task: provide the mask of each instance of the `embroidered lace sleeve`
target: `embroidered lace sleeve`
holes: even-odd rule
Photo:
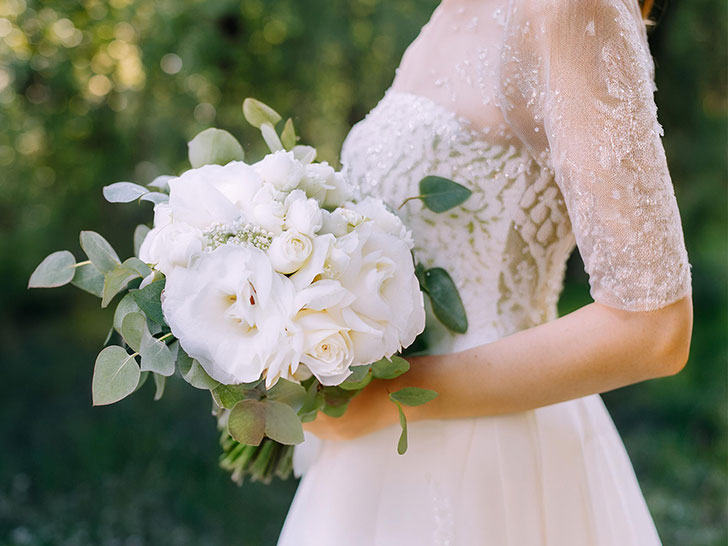
[[[658,121],[654,96],[654,66],[636,0],[531,0],[514,2],[502,53],[504,90],[510,105],[509,117],[526,143],[550,165],[564,197],[578,247],[584,261],[594,301],[627,310],[653,310],[674,302],[691,293],[691,275],[677,204],[661,138],[663,131]],[[513,106],[518,99],[523,107]]]

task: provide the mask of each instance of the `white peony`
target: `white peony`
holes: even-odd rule
[[[297,231],[291,230],[286,230],[281,235],[274,237],[268,250],[267,253],[273,267],[278,273],[289,274],[296,272],[307,261],[313,250],[313,245],[311,239],[307,236]]]
[[[246,219],[253,224],[261,227],[275,234],[280,234],[283,230],[285,213],[286,209],[283,200],[283,195],[270,184],[264,184],[255,194],[248,203],[243,206],[243,213]]]
[[[352,293],[356,298],[349,308],[357,316],[349,315],[345,317],[352,329],[363,333],[353,337],[358,348],[357,361],[364,363],[391,355],[412,343],[417,335],[424,330],[425,322],[424,299],[414,272],[414,266],[409,246],[405,240],[380,230],[374,221],[362,223],[351,235],[356,235],[356,248],[351,252],[348,266],[337,279],[341,285]],[[380,343],[374,344],[372,337],[376,338],[381,331]]]
[[[235,384],[254,381],[270,368],[276,368],[278,377],[295,372],[300,360],[301,334],[291,322],[297,311],[294,306],[295,292],[291,283],[285,276],[275,273],[265,253],[251,246],[224,245],[211,252],[201,255],[186,269],[176,268],[168,275],[162,301],[163,312],[173,334],[187,353],[198,361],[211,377],[225,384]]]
[[[197,228],[181,222],[172,222],[160,227],[156,227],[147,234],[139,250],[139,258],[144,262],[151,265],[157,270],[166,275],[170,274],[175,267],[188,267],[192,258],[203,250],[203,233]]]
[[[292,152],[282,150],[266,155],[263,159],[251,166],[262,178],[267,183],[271,184],[277,189],[283,191],[290,191],[297,187],[305,173],[304,168],[300,161],[296,160]]]

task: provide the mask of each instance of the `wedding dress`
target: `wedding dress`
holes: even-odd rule
[[[341,164],[364,193],[379,196],[394,208],[418,192],[418,180],[427,175],[441,175],[468,186],[474,193],[462,206],[438,216],[412,201],[398,211],[414,233],[416,257],[426,266],[445,266],[456,282],[469,316],[469,332],[459,336],[441,328],[429,335],[434,354],[463,350],[557,318],[557,305],[567,259],[576,244],[583,257],[594,301],[623,310],[657,310],[691,293],[691,277],[678,210],[664,154],[654,100],[653,65],[637,0],[444,0],[406,52],[393,85],[367,117],[352,129],[342,148]],[[660,542],[623,444],[598,394],[524,412],[468,419],[413,422],[409,425],[409,450],[403,457],[397,454],[398,425],[347,442],[309,440],[297,449],[297,460],[310,459],[282,531],[278,546],[331,545],[651,546]]]

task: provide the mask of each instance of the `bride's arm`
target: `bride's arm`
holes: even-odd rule
[[[584,260],[595,302],[563,317],[461,353],[412,359],[411,371],[392,382],[378,381],[353,400],[341,421],[322,417],[307,427],[323,437],[354,437],[395,422],[397,417],[385,394],[408,385],[437,390],[437,400],[405,411],[410,419],[474,417],[526,410],[678,372],[686,364],[692,328],[691,279],[678,208],[666,162],[653,95],[653,67],[637,5],[619,0],[528,0],[512,13],[507,45],[512,55],[503,62],[502,73],[516,107],[508,110],[512,127],[533,151],[547,153],[566,204],[579,250]]]
[[[523,411],[595,393],[603,392],[645,380],[675,374],[683,368],[688,358],[692,328],[692,301],[686,297],[659,310],[639,312],[618,310],[598,303],[592,303],[558,319],[465,351],[444,355],[410,358],[411,370],[395,380],[374,382],[352,401],[345,415],[337,419],[321,415],[312,423],[305,425],[306,429],[321,437],[331,439],[351,439],[397,422],[397,411],[386,394],[408,386],[432,389],[438,392],[438,398],[424,405],[405,409],[409,420],[464,418]]]

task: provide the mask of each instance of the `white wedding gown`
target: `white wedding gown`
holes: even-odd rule
[[[691,293],[691,278],[678,209],[666,163],[654,100],[653,66],[636,0],[444,0],[404,56],[393,85],[369,115],[352,129],[343,146],[341,164],[363,192],[381,197],[394,208],[418,192],[418,181],[427,174],[442,175],[468,186],[474,194],[459,208],[438,216],[412,201],[399,211],[415,235],[417,258],[427,266],[445,266],[457,283],[469,317],[469,331],[457,336],[440,329],[431,338],[436,354],[464,350],[556,318],[566,260],[576,244],[583,256],[594,300],[624,310],[658,309]],[[398,425],[346,442],[309,440],[297,449],[297,464],[310,459],[278,542],[279,546],[317,545],[653,546],[659,539],[622,442],[599,396],[591,396],[511,415],[410,423],[408,453],[397,455]]]

